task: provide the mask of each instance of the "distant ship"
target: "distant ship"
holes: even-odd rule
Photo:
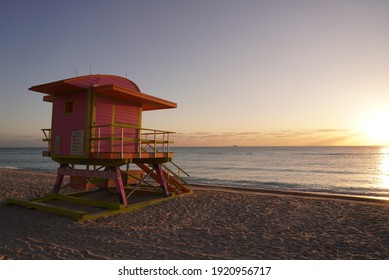
[[[238,147],[238,145],[233,145],[233,147]]]

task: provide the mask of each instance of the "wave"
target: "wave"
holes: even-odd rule
[[[289,168],[264,167],[243,167],[235,166],[231,167],[230,166],[226,167],[219,167],[217,168],[218,170],[236,172],[236,171],[251,172],[270,172],[268,171],[280,173],[278,172],[295,173],[305,173],[309,174],[310,173],[329,174],[333,174],[354,175],[361,174],[361,172],[348,170],[340,170],[312,169],[308,169],[309,166],[304,166],[305,169]]]
[[[254,188],[264,189],[269,190],[287,190],[291,191],[314,192],[326,193],[341,194],[348,194],[365,196],[382,197],[389,197],[389,189],[375,188],[361,187],[331,186],[324,185],[306,184],[291,183],[272,181],[239,180],[223,180],[217,179],[195,178],[190,178],[187,182],[194,184],[229,187]]]

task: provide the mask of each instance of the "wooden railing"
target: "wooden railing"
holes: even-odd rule
[[[156,158],[158,153],[169,153],[171,144],[170,135],[175,133],[175,132],[152,129],[141,128],[137,128],[133,126],[124,124],[112,124],[107,125],[91,126],[93,136],[90,141],[94,141],[93,148],[93,150],[99,154],[103,152],[102,148],[104,141],[110,141],[111,145],[115,141],[119,141],[120,148],[119,151],[112,151],[112,145],[110,153],[120,153],[120,158],[123,158],[123,154],[125,153],[125,146],[131,144],[135,146],[139,158],[142,158],[142,155],[147,154],[153,154]],[[102,135],[102,130],[107,128],[112,132],[107,136]],[[131,138],[125,135],[133,135]]]
[[[44,139],[43,137],[43,141],[46,142],[47,142],[48,146],[48,150],[47,151],[43,151],[42,155],[44,156],[48,156],[50,155],[51,147],[51,138],[52,140],[51,133],[51,129],[41,129],[41,130],[43,133],[45,137]]]
[[[115,124],[113,125],[110,124],[106,125],[101,125],[91,126],[91,136],[89,139],[89,151],[99,155],[102,153],[118,153],[120,158],[123,158],[126,151],[125,147],[130,145],[134,147],[133,153],[138,153],[138,157],[142,158],[146,153],[149,157],[152,153],[156,158],[158,153],[170,153],[171,135],[175,133],[175,132],[143,128],[137,128],[133,126],[125,124]],[[42,140],[48,142],[48,151],[51,151],[51,142],[52,140],[51,129],[41,129],[45,136],[46,137]],[[109,151],[105,150],[108,145],[110,147]],[[127,135],[133,135],[130,137]]]

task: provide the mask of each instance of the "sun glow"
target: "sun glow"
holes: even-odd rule
[[[366,134],[368,142],[373,145],[381,145],[385,146],[389,145],[389,112],[385,111],[386,112],[378,112],[373,114],[367,118],[362,127],[363,132]]]

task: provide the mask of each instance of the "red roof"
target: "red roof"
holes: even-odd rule
[[[94,75],[90,75],[71,78],[53,82],[30,87],[29,90],[47,94],[44,98],[45,101],[52,101],[52,96],[78,92],[85,92],[86,89],[92,89],[94,93],[131,101],[141,106],[143,111],[172,108],[176,108],[177,104],[173,102],[149,95],[141,92],[137,85],[132,81],[122,77],[112,75],[96,74]]]

